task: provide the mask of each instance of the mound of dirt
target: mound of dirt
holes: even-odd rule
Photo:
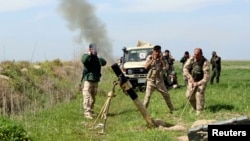
[[[158,119],[154,120],[153,121],[155,126],[162,130],[166,130],[170,131],[168,130],[175,131],[186,131],[187,130],[186,127],[185,127],[181,125],[176,125],[170,124],[162,120]]]
[[[208,125],[208,124],[216,122],[216,120],[198,120],[196,121],[192,124],[191,128],[197,127],[203,125]]]

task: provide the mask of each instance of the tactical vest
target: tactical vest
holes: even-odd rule
[[[195,81],[200,81],[203,77],[204,73],[203,72],[203,65],[204,63],[207,59],[203,57],[202,58],[199,62],[194,62],[193,58],[191,61],[191,67],[189,71]]]
[[[152,79],[154,80],[157,76],[158,75],[161,77],[163,77],[162,74],[161,70],[162,72],[162,65],[160,61],[159,60],[157,61],[155,60],[152,64],[147,76],[147,78]]]

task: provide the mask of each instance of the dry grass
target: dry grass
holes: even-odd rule
[[[45,108],[49,108],[55,105],[64,101],[70,101],[75,98],[75,96],[77,93],[78,89],[75,89],[75,86],[79,83],[81,75],[81,62],[62,62],[58,59],[57,59],[50,62],[46,61],[33,64],[25,61],[16,62],[8,61],[3,62],[0,64],[1,68],[0,75],[1,75],[0,80],[0,106],[2,115],[20,114],[25,111],[36,111]]]

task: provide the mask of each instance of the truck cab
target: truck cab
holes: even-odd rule
[[[121,57],[121,69],[125,76],[130,82],[132,84],[133,88],[139,88],[140,91],[144,91],[146,87],[146,79],[148,70],[146,70],[144,66],[145,66],[147,56],[152,54],[153,48],[154,46],[148,43],[143,43],[139,41],[138,42],[137,46],[133,47],[129,47],[127,48],[125,47],[121,50],[123,50],[123,57]]]

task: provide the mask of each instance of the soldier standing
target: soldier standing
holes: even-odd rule
[[[164,59],[165,59],[168,70],[167,71],[167,76],[169,76],[169,75],[173,70],[174,72],[174,62],[175,60],[172,55],[171,55],[169,50],[165,50]]]
[[[84,114],[86,118],[93,119],[94,108],[96,93],[97,95],[98,83],[100,81],[101,75],[101,66],[105,66],[106,64],[106,60],[97,56],[96,45],[97,44],[92,43],[89,45],[89,49],[88,54],[83,54],[82,59],[83,66],[84,66],[82,78],[81,83],[83,79],[84,81],[84,85],[82,90],[83,98],[83,104]]]
[[[163,76],[166,70],[166,65],[163,56],[161,52],[161,46],[157,45],[155,46],[154,46],[152,55],[149,55],[146,60],[145,68],[149,70],[147,76],[147,80],[146,93],[144,99],[144,103],[143,103],[146,108],[148,107],[150,100],[150,98],[154,90],[157,89],[162,95],[171,113],[174,109],[173,105],[171,101],[170,96],[164,83]]]
[[[183,68],[183,72],[186,77],[187,77],[188,81],[187,89],[186,92],[186,96],[188,99],[193,109],[196,110],[196,114],[199,115],[202,110],[204,109],[205,97],[205,91],[207,83],[209,80],[209,69],[210,71],[209,65],[209,61],[203,56],[202,49],[200,48],[195,48],[194,52],[194,56],[190,57],[185,64]]]
[[[212,73],[210,81],[210,84],[213,84],[214,78],[216,78],[216,83],[219,83],[220,74],[221,70],[221,57],[218,56],[214,50],[212,53],[212,58],[211,56],[210,62],[212,66]]]
[[[180,60],[180,61],[182,64],[182,71],[183,69],[183,67],[185,63],[189,58],[190,56],[188,51],[185,51],[183,56]],[[186,86],[188,82],[186,77],[185,77],[183,72],[182,73],[184,82],[185,86]]]

